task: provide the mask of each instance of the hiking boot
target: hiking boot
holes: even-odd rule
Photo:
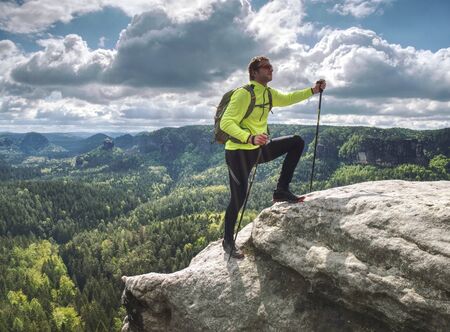
[[[277,188],[273,193],[273,201],[276,202],[287,202],[294,203],[303,201],[304,197],[302,196],[298,196],[289,191],[289,189],[285,189]]]
[[[233,258],[240,259],[244,258],[244,255],[240,249],[236,247],[234,243],[232,241],[231,243],[224,240],[222,242],[222,246],[225,252]]]

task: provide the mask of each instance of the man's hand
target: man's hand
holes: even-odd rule
[[[264,145],[269,142],[269,137],[267,134],[263,133],[264,134],[255,135],[251,135],[248,140],[248,143],[255,145]]]
[[[321,79],[317,81],[315,86],[312,89],[312,90],[314,94],[324,91],[326,87],[326,81],[323,79]]]

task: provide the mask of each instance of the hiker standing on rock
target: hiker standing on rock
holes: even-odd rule
[[[272,81],[273,68],[268,57],[259,56],[253,58],[248,66],[249,78],[249,84],[232,92],[231,97],[220,121],[220,129],[231,137],[225,142],[225,157],[229,172],[229,178],[231,194],[231,198],[225,214],[225,232],[222,244],[224,249],[231,257],[240,259],[245,256],[235,245],[233,237],[237,218],[246,196],[249,175],[254,165],[268,162],[282,155],[286,154],[277,186],[273,193],[273,201],[299,202],[299,198],[288,189],[294,172],[304,148],[304,141],[300,136],[296,135],[270,139],[267,120],[272,107],[287,106],[300,102],[325,89],[327,83],[323,80],[318,81],[313,88],[308,88],[285,94],[267,86],[268,82]]]

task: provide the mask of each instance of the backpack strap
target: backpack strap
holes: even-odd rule
[[[256,101],[256,97],[254,91],[254,85],[252,84],[248,84],[241,87],[243,88],[249,92],[251,97],[250,103],[246,112],[244,116],[240,122],[241,122],[251,114],[255,106]],[[229,140],[230,140],[235,143],[241,144],[245,144],[231,136],[229,136]],[[235,91],[237,90],[233,90],[233,92]]]
[[[273,113],[272,110],[273,104],[272,95],[270,87],[268,87],[267,92],[268,90],[269,106],[269,111]]]
[[[256,102],[256,97],[254,91],[254,85],[252,84],[248,84],[243,86],[250,94],[251,95],[251,99],[250,104],[245,115],[243,119],[247,118],[252,112],[255,106]],[[267,91],[268,91],[269,105],[269,111],[273,113],[272,110],[273,104],[273,100],[271,90],[268,86]],[[270,135],[270,131],[268,125],[267,128],[267,134]]]
[[[247,90],[250,94],[251,98],[251,100],[246,113],[245,114],[242,120],[243,120],[249,116],[252,112],[255,106],[256,101],[256,97],[254,91],[254,85],[252,84],[248,84],[243,86],[243,88]]]
[[[268,90],[269,104],[269,111],[273,113],[272,111],[273,103],[271,90],[270,88],[266,89]],[[267,125],[267,133],[270,137],[270,130],[268,124]]]

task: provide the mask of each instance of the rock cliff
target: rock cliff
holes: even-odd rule
[[[379,165],[384,166],[394,166],[406,163],[424,165],[428,162],[424,154],[423,145],[416,139],[406,139],[386,140],[379,138],[365,138],[360,142],[357,153],[355,162],[363,164]]]
[[[186,269],[170,274],[151,273],[143,275],[123,278],[125,285],[122,299],[128,313],[122,331],[450,331],[450,181],[432,182],[379,181],[363,183],[311,193],[303,204],[279,203],[263,211],[252,224],[245,227],[238,236],[238,244],[243,246],[246,258],[242,260],[229,260],[223,252],[219,241],[212,243],[194,258]]]

